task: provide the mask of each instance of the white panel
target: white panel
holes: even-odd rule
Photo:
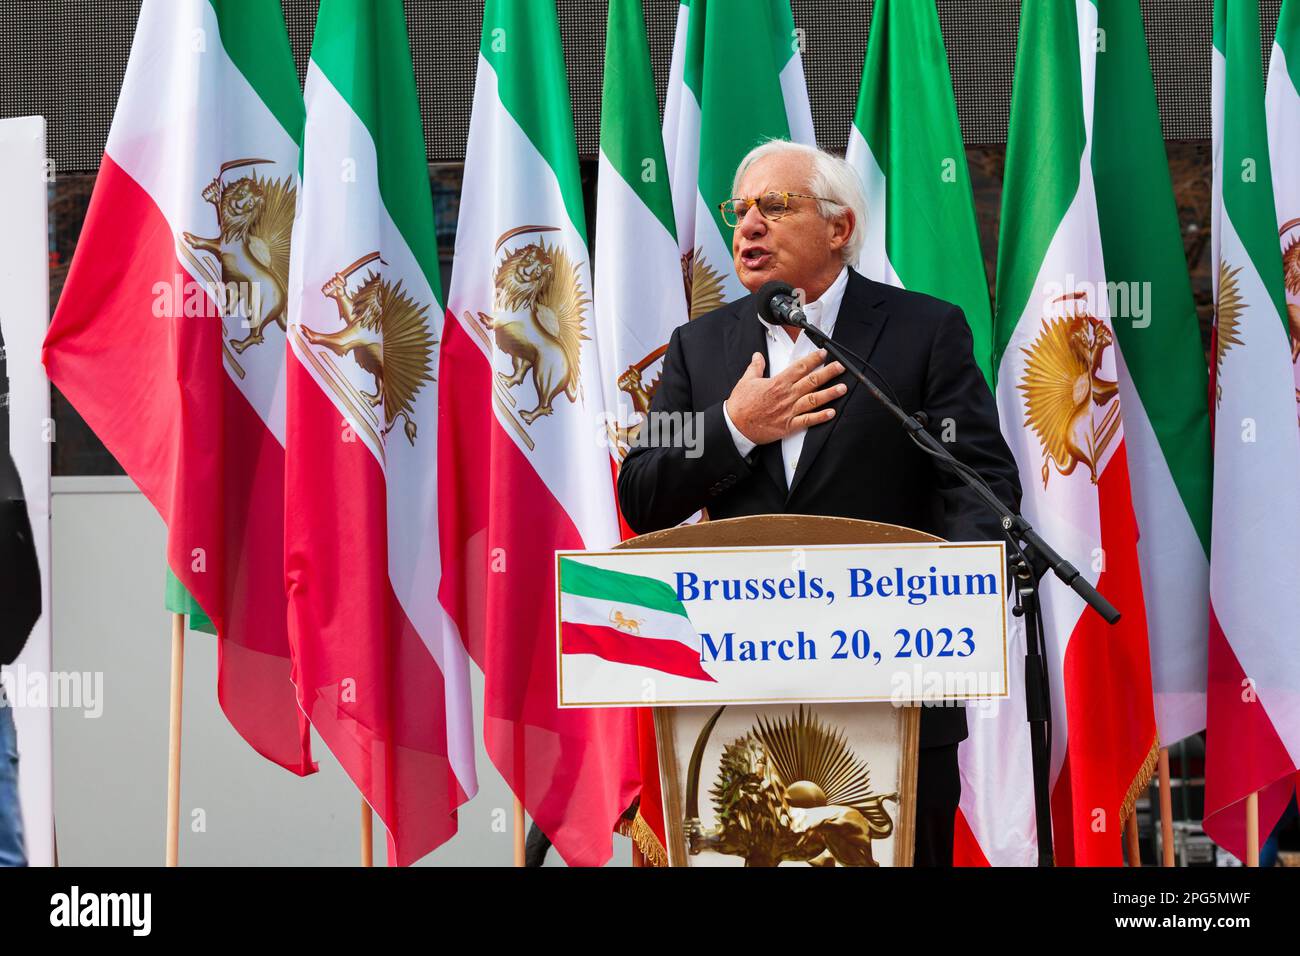
[[[0,288],[5,289],[5,307],[0,313],[7,356],[10,400],[10,448],[24,488],[41,571],[42,613],[13,669],[14,674],[48,674],[51,664],[50,507],[50,386],[39,357],[49,318],[46,148],[44,117],[24,117],[0,121],[0,210],[4,210],[6,225],[0,232]],[[52,724],[49,706],[25,706],[20,692],[14,710],[20,757],[20,793],[29,861],[33,866],[54,864]]]

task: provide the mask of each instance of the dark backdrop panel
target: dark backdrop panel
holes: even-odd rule
[[[0,0],[0,115],[43,114],[50,120],[50,147],[59,170],[95,170],[108,131],[140,4],[139,0]],[[405,0],[430,162],[458,162],[465,151],[483,0]],[[1005,142],[1020,0],[938,0],[964,136],[970,145]],[[842,151],[856,99],[872,4],[869,0],[792,0],[797,26],[804,31],[805,67],[816,127],[823,146]],[[1193,139],[1209,137],[1209,61],[1212,0],[1142,0],[1166,139]],[[558,0],[579,150],[588,159],[597,153],[606,0]],[[677,0],[644,0],[656,82],[662,103],[676,19]],[[318,0],[282,0],[300,73],[305,70]],[[1270,44],[1282,0],[1261,0],[1265,49]]]

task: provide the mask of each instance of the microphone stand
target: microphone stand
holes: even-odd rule
[[[1046,667],[1045,634],[1037,579],[1030,556],[1047,567],[1111,625],[1119,621],[1120,612],[1088,582],[1086,578],[1043,539],[1020,513],[1006,507],[975,469],[957,460],[949,450],[927,430],[923,413],[909,414],[887,396],[830,337],[808,322],[797,305],[776,320],[799,328],[838,362],[897,419],[914,443],[967,485],[997,518],[1011,550],[1011,565],[1015,580],[1014,615],[1023,617],[1026,624],[1025,686],[1027,719],[1029,724],[1035,800],[1039,867],[1054,866],[1049,783],[1051,736],[1050,688]]]

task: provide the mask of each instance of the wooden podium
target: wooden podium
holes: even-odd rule
[[[920,707],[878,703],[654,708],[670,866],[769,866],[787,862],[815,865],[912,866]],[[697,523],[640,536],[621,543],[620,549],[667,548],[701,550],[716,548],[941,542],[930,534],[894,525],[843,518],[789,515],[766,515]]]

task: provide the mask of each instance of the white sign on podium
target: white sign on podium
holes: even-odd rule
[[[734,704],[951,701],[1008,697],[1006,560],[1004,544],[948,542],[561,552],[557,553],[557,652],[560,707],[683,706]]]

